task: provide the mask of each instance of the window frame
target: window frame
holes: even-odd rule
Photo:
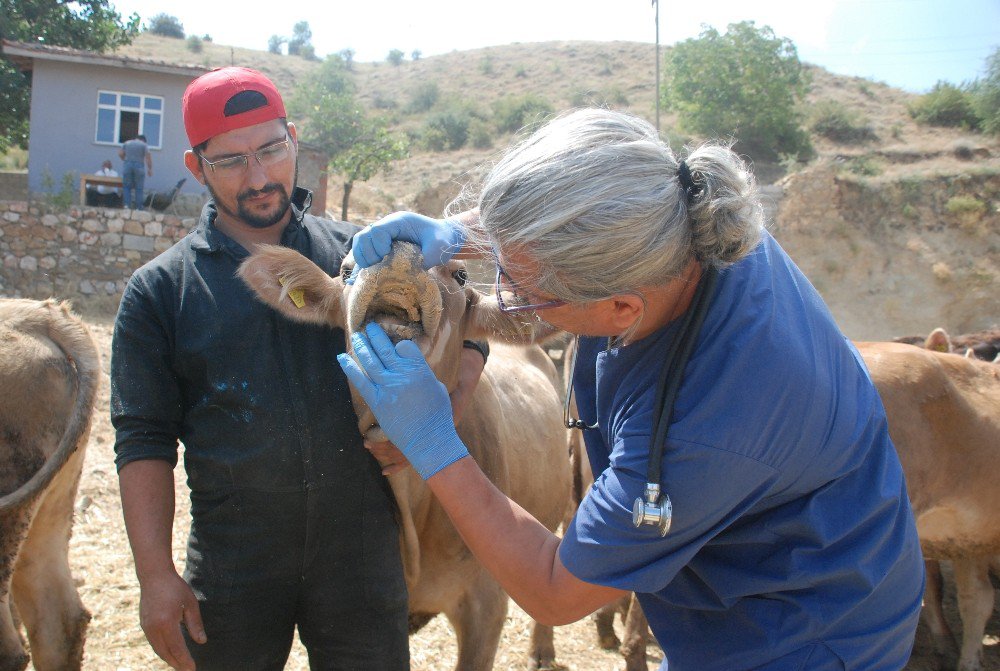
[[[122,142],[100,140],[101,122],[101,110],[111,110],[114,114],[113,138],[119,138],[121,130],[121,118],[122,112],[139,113],[139,133],[145,134],[146,116],[159,116],[158,137],[154,138],[147,135],[147,143],[150,149],[162,149],[163,127],[165,108],[165,97],[155,95],[104,89],[98,89],[95,117],[95,128],[94,143],[99,145],[120,147]],[[125,97],[139,97],[139,106],[123,105],[121,100]],[[115,104],[101,102],[102,95],[115,95]],[[154,100],[159,102],[159,110],[147,105],[147,100]]]

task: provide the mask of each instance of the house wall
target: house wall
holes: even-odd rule
[[[100,144],[95,141],[98,90],[106,90],[160,96],[164,99],[161,149],[152,149],[153,176],[145,178],[145,191],[168,191],[182,178],[186,179],[181,191],[182,212],[196,213],[208,195],[207,190],[193,178],[183,164],[183,154],[190,147],[183,127],[181,104],[183,92],[194,76],[168,74],[130,68],[40,59],[34,59],[33,71],[29,149],[28,185],[31,192],[59,191],[64,188],[64,176],[73,173],[70,186],[76,203],[79,190],[79,174],[96,172],[104,160],[110,159],[118,172],[123,171],[117,145]],[[314,213],[322,214],[326,207],[326,155],[316,149],[302,145],[299,159],[299,184],[314,192]],[[44,185],[46,174],[53,180],[49,190]]]
[[[33,68],[29,152],[29,188],[34,192],[43,192],[43,176],[47,171],[54,181],[54,190],[61,190],[65,173],[94,173],[105,159],[110,159],[117,171],[121,172],[122,162],[117,156],[118,146],[95,143],[98,90],[109,90],[160,96],[164,98],[162,125],[162,149],[152,149],[153,176],[146,179],[145,190],[169,191],[181,178],[188,178],[181,193],[201,194],[205,189],[191,177],[183,164],[183,152],[189,148],[183,128],[180,99],[192,76],[167,74],[124,68],[36,59]],[[79,177],[74,180],[74,191],[78,193]]]

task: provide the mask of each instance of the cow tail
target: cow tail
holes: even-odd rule
[[[70,311],[68,302],[57,302],[51,299],[43,302],[41,307],[49,312],[46,316],[47,335],[62,351],[74,369],[76,374],[73,380],[75,403],[62,437],[54,453],[32,477],[18,489],[0,498],[0,510],[21,506],[41,493],[78,448],[82,438],[89,429],[100,380],[100,356],[89,331],[84,323]]]

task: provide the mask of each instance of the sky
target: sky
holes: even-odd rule
[[[403,51],[408,58],[415,49],[427,56],[502,44],[565,40],[656,42],[656,20],[651,0],[503,0],[487,3],[470,0],[327,0],[286,0],[257,3],[217,0],[109,0],[124,17],[136,11],[145,22],[162,11],[180,19],[187,34],[211,35],[216,43],[264,50],[271,35],[291,36],[294,23],[308,20],[316,53],[320,56],[352,48],[356,61],[382,61],[393,48]],[[695,1],[659,0],[659,44],[668,45],[698,36],[705,25],[724,32],[727,24],[751,19],[759,26],[769,25],[777,36],[789,38],[796,46],[800,59],[839,74],[862,76],[916,93],[928,92],[939,80],[959,84],[984,76],[986,59],[1000,46],[1000,0],[725,0]]]

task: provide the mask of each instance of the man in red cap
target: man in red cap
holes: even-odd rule
[[[250,69],[227,66],[194,79],[183,96],[183,118],[192,149],[183,155],[187,168],[212,196],[195,228],[184,239],[134,273],[124,293],[115,326],[111,360],[112,420],[117,432],[115,450],[125,520],[141,588],[140,623],[154,651],[175,669],[283,669],[297,627],[313,669],[408,669],[407,603],[392,496],[377,460],[366,450],[358,431],[346,379],[335,359],[346,348],[342,331],[288,321],[256,299],[235,275],[239,264],[257,244],[280,244],[297,250],[334,275],[347,252],[356,227],[308,215],[311,193],[296,186],[297,137],[278,92],[267,76]],[[171,539],[178,440],[184,444],[192,520],[183,579],[173,565]],[[470,349],[463,359],[464,379],[476,383],[484,357]]]

